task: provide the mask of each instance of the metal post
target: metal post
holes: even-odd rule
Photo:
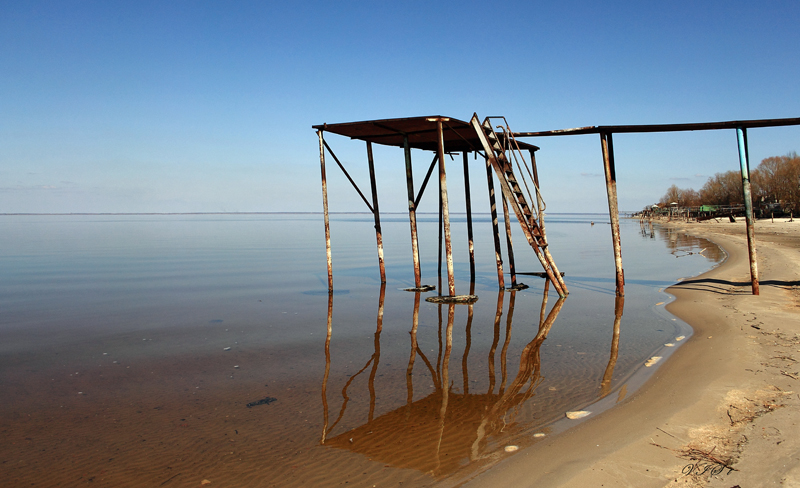
[[[552,269],[555,277],[563,291],[568,293],[566,285],[561,275],[551,254],[550,254],[545,231],[545,221],[544,216],[545,204],[540,192],[540,185],[538,177],[538,170],[535,155],[535,150],[531,149],[529,152],[531,159],[534,183],[535,184],[537,204],[538,224],[541,234],[541,239],[546,244],[542,250],[546,260]]]
[[[442,194],[441,179],[439,179],[438,206],[438,265],[437,269],[438,277],[438,289],[441,295],[442,285],[441,281],[442,273],[442,263],[443,241],[443,226],[442,203]],[[437,163],[438,161],[438,155],[437,157]]]
[[[448,203],[444,155],[444,143],[442,119],[437,119],[438,143],[439,170],[441,189],[442,212],[443,218],[445,245],[445,250],[448,278],[449,296],[455,296],[455,289],[454,272],[450,228]]]
[[[467,219],[468,241],[470,264],[470,282],[475,283],[475,264],[474,247],[473,232],[471,208],[471,201],[469,175],[468,164],[468,154],[465,150],[463,154],[464,178]]]
[[[509,267],[512,284],[512,289],[517,286],[513,247],[512,240],[511,225],[506,196],[501,194],[501,198],[503,205],[503,210],[507,242],[507,248]]]
[[[326,245],[328,280],[328,291],[333,292],[332,260],[330,238],[330,230],[328,206],[327,187],[325,161],[323,131],[318,129],[318,134],[320,149],[321,177],[322,185],[323,203],[324,221]]]
[[[498,283],[501,290],[505,288],[504,281],[503,266],[499,234],[496,202],[493,178],[493,171],[488,158],[486,161],[487,179],[490,207],[492,220],[494,243],[496,258],[498,277]]]
[[[752,294],[759,295],[759,282],[758,275],[756,245],[754,233],[754,218],[752,205],[751,186],[749,174],[749,158],[747,140],[746,128],[742,127],[737,127],[737,138],[741,171],[743,187],[743,195],[744,199],[748,246],[750,267]]]
[[[412,246],[412,257],[414,266],[415,288],[421,288],[421,273],[419,256],[415,198],[413,180],[413,176],[411,154],[407,136],[404,136],[404,146],[408,201],[408,207],[410,223]]]
[[[371,142],[367,141],[367,151],[369,167],[371,188],[373,205],[373,210],[376,234],[381,282],[382,283],[386,282],[383,248],[379,209],[373,157]]]
[[[535,150],[531,149],[530,148],[529,153],[531,159],[531,163],[534,183],[536,191],[538,223],[543,236],[545,232],[544,216],[543,214],[544,208],[544,202],[539,190],[540,186],[539,187],[538,170],[535,155]]]
[[[624,271],[622,265],[620,233],[615,170],[613,148],[612,134],[603,132],[600,134],[605,176],[612,235],[612,240],[615,260],[616,276],[616,296],[624,296]]]

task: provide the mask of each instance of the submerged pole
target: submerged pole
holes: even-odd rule
[[[455,296],[455,290],[454,271],[451,240],[446,179],[444,154],[443,120],[437,118],[438,144],[439,170],[441,191],[440,192],[442,205],[441,210],[443,218],[445,245],[445,254],[447,267],[449,296]]]
[[[442,203],[442,193],[441,180],[440,178],[438,189],[439,187],[438,208],[438,265],[437,269],[438,277],[438,289],[441,290],[442,266],[443,238],[443,226]],[[438,154],[437,157],[438,160]]]
[[[620,234],[618,205],[617,198],[616,178],[614,160],[612,133],[601,132],[600,135],[606,185],[608,199],[609,213],[611,222],[612,240],[614,253],[616,273],[616,296],[624,296],[624,272],[622,264]]]
[[[512,240],[512,232],[507,200],[504,194],[501,194],[501,198],[503,206],[503,211],[506,234],[507,248],[509,267],[513,289],[517,285],[513,247]]]
[[[377,244],[381,283],[386,283],[382,235],[378,202],[377,190],[371,141],[366,141],[367,150],[373,206],[373,211],[375,226]]]
[[[537,204],[538,224],[541,234],[541,238],[545,245],[542,250],[547,262],[553,270],[553,274],[562,290],[568,295],[568,290],[564,281],[549,250],[545,230],[545,226],[544,211],[546,207],[545,203],[541,195],[535,154],[535,150],[531,149],[529,152],[531,160],[533,174],[533,178],[535,186]]]
[[[749,172],[749,158],[747,140],[746,128],[742,127],[736,127],[740,163],[742,179],[745,211],[750,268],[752,295],[759,295],[759,282],[758,275],[756,245],[754,231],[754,218],[752,205],[751,186]]]
[[[468,163],[468,153],[465,151],[463,154],[464,178],[467,220],[468,242],[470,265],[470,282],[475,283],[475,260],[474,251],[473,228],[472,224],[471,201],[469,176]]]
[[[415,288],[421,288],[421,273],[419,256],[418,239],[416,217],[416,209],[413,179],[411,152],[408,141],[408,137],[404,135],[404,144],[405,164],[407,184],[408,202],[408,206],[412,247],[412,256],[414,267]]]
[[[324,223],[325,231],[328,278],[328,291],[333,292],[332,260],[330,238],[330,231],[328,205],[327,188],[325,162],[323,133],[322,129],[317,131],[319,137],[320,153],[321,174],[323,201]]]
[[[497,210],[493,178],[493,171],[490,163],[487,157],[486,162],[487,180],[493,231],[494,243],[497,267],[498,279],[498,285],[501,290],[505,289],[504,281],[503,266],[499,234],[498,223]]]

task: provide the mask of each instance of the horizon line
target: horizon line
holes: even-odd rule
[[[0,213],[0,216],[102,216],[145,215],[259,215],[282,214],[315,215],[323,215],[322,211],[266,211],[264,212],[14,212]],[[545,212],[545,215],[607,215],[607,212],[555,212],[549,213]],[[372,212],[364,211],[335,211],[328,214],[359,214],[372,215]],[[393,215],[405,215],[409,212],[381,212],[380,213],[382,214]],[[416,212],[417,214],[434,215],[438,215],[438,212]],[[490,212],[472,212],[473,214],[490,215]],[[455,215],[466,215],[466,212],[449,212]],[[620,211],[620,214],[631,213],[626,211]]]

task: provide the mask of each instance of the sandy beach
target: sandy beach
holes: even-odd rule
[[[723,248],[729,257],[722,265],[698,277],[686,279],[667,290],[677,298],[665,308],[692,326],[695,333],[638,391],[615,407],[565,432],[523,450],[469,482],[467,486],[496,487],[559,486],[582,487],[622,486],[631,487],[696,486],[725,487],[800,486],[800,437],[798,433],[800,391],[800,222],[783,219],[757,221],[756,234],[761,296],[751,295],[745,224],[742,218],[739,222],[668,223],[688,233],[711,240]]]

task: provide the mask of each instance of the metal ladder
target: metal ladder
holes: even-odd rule
[[[482,144],[489,162],[494,169],[502,188],[503,194],[513,209],[528,242],[534,251],[542,266],[548,278],[552,283],[559,296],[566,297],[569,293],[562,277],[557,268],[548,248],[546,237],[544,232],[526,199],[513,170],[513,166],[506,155],[507,151],[519,153],[519,158],[523,158],[518,148],[511,144],[506,148],[493,128],[488,117],[481,124],[476,113],[471,120],[471,124]],[[521,175],[525,184],[524,173]],[[505,140],[510,136],[506,135]]]

